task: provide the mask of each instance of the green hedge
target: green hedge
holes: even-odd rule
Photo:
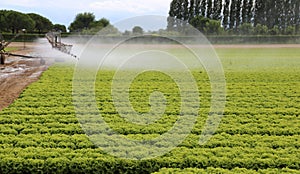
[[[207,39],[213,44],[300,44],[300,35],[291,35],[269,36],[271,35],[263,36],[235,36],[229,35],[231,36],[206,36]],[[24,40],[27,42],[31,42],[39,38],[41,38],[45,37],[45,34],[24,34],[26,35],[21,35],[13,41],[19,42],[23,42]],[[104,42],[110,43],[111,42],[115,42],[128,39],[130,37],[124,36],[111,36],[105,37],[99,36],[99,40],[100,39]],[[163,38],[159,39],[156,37],[148,36],[146,36],[141,38],[145,39],[148,39],[146,41],[151,44],[164,43],[170,43],[170,40],[167,40]],[[195,43],[195,37],[175,36],[177,37],[171,36],[172,39],[180,41],[184,41],[187,43],[191,43],[191,44]],[[2,34],[5,40],[7,41],[14,37],[16,35],[12,34]],[[78,36],[78,39],[87,38],[85,39],[89,39],[93,36],[87,35],[89,36],[84,36],[80,35],[82,36]],[[71,34],[69,33],[62,33],[62,37],[67,37]],[[76,35],[72,36],[76,38]],[[136,38],[135,41],[139,41]]]
[[[293,170],[288,168],[278,169],[270,169],[272,168],[266,169],[262,169],[255,171],[257,170],[251,170],[243,168],[235,168],[231,170],[219,168],[214,168],[210,167],[206,169],[190,168],[183,169],[173,168],[162,168],[159,172],[153,173],[156,174],[199,174],[205,174],[209,173],[214,174],[212,173],[227,174],[234,174],[238,173],[249,174],[254,174],[273,173],[289,174],[294,173],[299,173],[299,171],[297,170]]]
[[[39,38],[41,38],[45,36],[44,34],[21,34],[21,35],[12,41],[17,42],[21,42],[25,41],[28,42],[32,42]],[[4,39],[4,40],[9,41],[16,35],[14,34],[2,34],[2,35]]]
[[[273,36],[267,35],[269,36],[237,36],[239,35],[234,36],[230,35],[231,36],[206,36],[207,39],[213,44],[300,44],[300,35],[289,35]],[[170,39],[181,42],[184,42],[190,44],[197,44],[200,42],[196,40],[202,37],[200,36],[196,37],[190,36],[192,37],[180,36],[171,36],[167,39],[162,37],[158,37],[146,35],[147,36],[137,37],[133,39],[129,40],[128,39],[132,37],[126,36],[98,36],[98,38],[101,42],[102,43],[117,43],[126,40],[128,44],[129,43],[133,43],[158,44],[168,44],[172,43],[177,44],[177,42],[172,42]],[[83,39],[88,40],[93,37],[91,36],[93,35],[83,35],[79,36],[73,35],[74,38],[78,37],[78,41]],[[205,44],[204,40],[201,41]]]
[[[292,36],[294,35],[290,35],[270,36],[261,36],[257,35],[259,36],[207,36],[208,39],[211,43],[216,44],[299,44],[300,42],[300,35]]]
[[[32,42],[36,40],[37,39],[46,37],[45,36],[45,34],[29,34],[27,33],[23,35],[24,34],[22,34],[14,40],[12,41],[17,42],[21,42],[25,41],[28,42]],[[12,39],[15,35],[15,34],[6,33],[1,35],[4,37],[4,40],[8,41]],[[66,33],[62,33],[62,37],[66,37],[70,34]]]

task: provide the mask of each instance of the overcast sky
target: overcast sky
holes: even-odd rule
[[[84,12],[90,12],[94,13],[97,19],[104,17],[108,19],[113,23],[114,23],[126,18],[144,15],[157,15],[166,16],[168,15],[169,7],[171,0],[0,0],[0,9],[4,9],[20,11],[26,13],[37,13],[48,18],[55,24],[57,23],[66,25],[68,27],[70,23],[74,20],[76,14]]]

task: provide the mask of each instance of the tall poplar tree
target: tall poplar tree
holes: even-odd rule
[[[173,27],[179,28],[186,24],[183,21],[190,21],[198,16],[210,19],[222,21],[222,26],[226,29],[233,29],[237,30],[242,24],[246,23],[251,26],[256,26],[259,24],[264,27],[266,26],[269,30],[279,30],[284,33],[287,29],[289,34],[293,30],[299,33],[300,27],[300,0],[173,0],[170,5],[169,16],[182,21],[177,23],[174,20],[168,19],[168,28]]]
[[[229,15],[230,10],[229,8],[230,0],[225,0],[224,8],[223,13],[223,26],[225,29],[229,28],[229,19],[230,13]]]
[[[221,15],[222,9],[223,3],[222,5],[222,0],[214,0],[213,10],[212,19],[217,20],[221,20]]]
[[[296,33],[299,34],[300,22],[300,1],[298,0],[296,0],[295,5],[295,19],[294,17],[295,29]]]
[[[213,8],[212,7],[213,5],[212,0],[207,0],[207,11],[206,9],[207,13],[207,16],[206,17],[211,19],[213,17],[212,14]]]

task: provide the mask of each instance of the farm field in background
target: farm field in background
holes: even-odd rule
[[[50,173],[101,173],[175,173],[200,172],[225,173],[299,173],[300,167],[300,72],[300,48],[215,48],[224,66],[227,86],[227,101],[223,119],[214,136],[204,145],[199,145],[198,141],[210,107],[210,84],[207,75],[203,70],[192,72],[197,81],[201,102],[198,120],[191,133],[180,145],[164,156],[147,160],[139,161],[120,159],[111,156],[95,146],[88,138],[78,122],[75,113],[72,95],[72,84],[74,65],[58,63],[49,68],[42,76],[40,80],[30,85],[11,106],[0,112],[0,173],[29,173],[33,172]],[[146,72],[137,77],[131,87],[130,100],[136,110],[143,113],[149,111],[149,100],[148,95],[155,90],[159,90],[167,94],[168,104],[164,116],[152,125],[145,127],[131,124],[121,119],[114,108],[110,94],[110,85],[114,72],[107,70],[98,73],[96,84],[96,90],[97,106],[110,126],[116,131],[131,139],[150,139],[168,131],[179,116],[178,107],[180,103],[178,89],[171,79],[158,72]],[[174,54],[180,54],[180,50],[174,48]]]

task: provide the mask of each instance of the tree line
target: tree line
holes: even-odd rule
[[[109,20],[105,18],[100,18],[102,19],[97,20],[94,14],[89,12],[83,12],[85,13],[81,13],[77,14],[74,20],[70,25],[68,28],[70,32],[74,32],[86,34],[93,34],[105,28],[111,33],[116,33],[119,31],[111,25]]]
[[[19,32],[26,28],[26,33],[40,33],[38,34],[46,33],[52,30],[67,32],[66,26],[59,24],[53,24],[49,19],[38,14],[32,13],[27,13],[27,14],[16,11],[10,10],[0,10],[0,33],[3,32],[9,33],[10,32],[14,34]],[[139,35],[144,33],[143,29],[138,26],[133,27],[132,31],[126,31],[122,34],[118,29],[111,25],[109,20],[105,18],[100,18],[102,19],[97,20],[94,14],[89,12],[85,12],[77,14],[73,21],[68,28],[69,32],[74,32],[84,34],[95,34],[101,30],[101,33],[107,35],[122,35],[126,36],[131,35]]]
[[[67,29],[65,25],[57,24],[53,24],[49,19],[38,14],[32,13],[28,13],[26,14],[21,12],[10,10],[0,10],[0,32],[6,32],[6,33],[10,32],[14,34],[19,32],[26,28],[26,33],[37,33],[41,34],[54,30],[63,32],[67,32]],[[85,33],[89,34],[97,32],[103,28],[107,27],[110,33],[119,32],[111,25],[109,20],[105,18],[101,18],[100,20],[96,20],[94,13],[85,12],[77,14],[74,20],[68,28],[70,32],[78,32]]]
[[[219,34],[225,31],[225,32],[233,34],[274,34],[272,35],[281,34],[299,34],[300,17],[299,19],[300,6],[299,8],[300,0],[173,0],[170,5],[168,24],[168,30],[179,30],[186,26],[186,21],[201,31],[208,34]]]
[[[38,14],[33,13],[29,13],[27,14],[11,10],[0,10],[0,31],[2,32],[6,32],[17,33],[26,28],[26,32],[35,33],[43,33],[48,32],[48,31],[53,29],[57,30],[61,30],[62,32],[66,32],[66,28],[64,25],[58,24],[54,24],[48,19]]]

